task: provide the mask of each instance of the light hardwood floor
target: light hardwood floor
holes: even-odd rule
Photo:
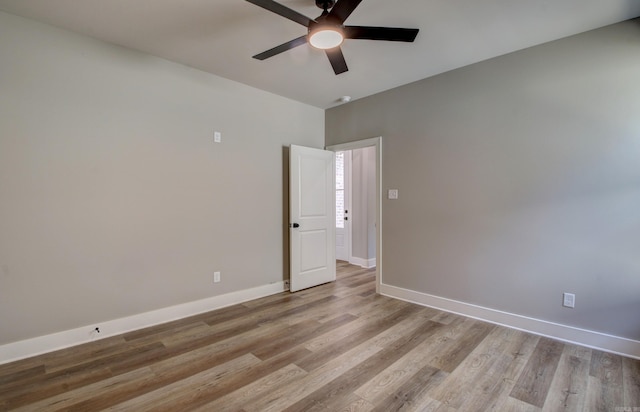
[[[49,411],[280,411],[569,411],[640,411],[640,361],[589,349],[376,295],[373,271],[339,263],[338,281],[292,294],[283,293],[162,325],[0,366],[0,410]]]

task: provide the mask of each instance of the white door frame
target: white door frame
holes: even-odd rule
[[[334,152],[358,149],[369,147],[375,147],[376,151],[376,188],[377,192],[376,197],[376,293],[380,293],[380,286],[382,282],[382,137],[376,137],[335,145],[327,146],[326,149]]]

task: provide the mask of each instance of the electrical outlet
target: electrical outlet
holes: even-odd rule
[[[214,134],[214,142],[219,143],[221,142],[221,132],[215,131]]]
[[[219,283],[221,280],[221,273],[220,271],[216,271],[215,273],[214,271],[214,280],[213,278],[214,283]]]
[[[563,305],[564,307],[573,308],[575,307],[575,294],[571,293],[563,293]]]

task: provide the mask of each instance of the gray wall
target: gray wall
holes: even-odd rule
[[[0,344],[21,340],[284,280],[283,204],[286,200],[283,184],[284,147],[291,143],[321,148],[324,143],[324,111],[176,64],[2,13],[0,13]],[[212,284],[213,270],[222,271],[222,283]],[[214,129],[222,132],[222,144],[212,143]]]
[[[383,190],[399,188],[399,200],[383,200],[383,281],[387,284],[522,315],[640,340],[640,23],[637,19],[486,61],[328,110],[326,116],[327,145],[383,135]],[[576,293],[576,309],[561,307],[563,291]]]

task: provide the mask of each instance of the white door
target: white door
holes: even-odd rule
[[[340,151],[335,153],[336,171],[336,259],[345,261],[349,261],[351,244],[350,237],[350,186],[350,165],[351,151]]]
[[[335,248],[335,174],[334,152],[292,145],[290,149],[290,263],[291,267],[290,282],[290,291],[296,291],[332,281],[336,279]]]

